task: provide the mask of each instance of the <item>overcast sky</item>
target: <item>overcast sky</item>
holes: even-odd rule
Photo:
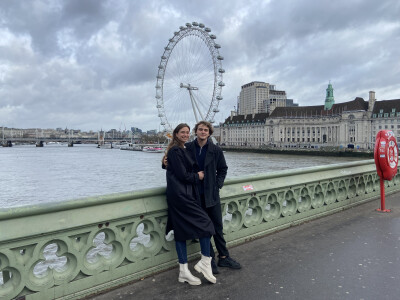
[[[181,26],[194,21],[204,23],[217,37],[216,42],[221,45],[220,54],[224,56],[223,66],[225,70],[223,95],[216,121],[223,121],[236,104],[241,85],[253,81],[263,81],[275,85],[302,106],[323,104],[329,80],[333,84],[336,103],[353,100],[357,96],[368,100],[368,91],[375,90],[377,100],[400,99],[400,1],[352,0],[308,0],[244,1],[234,0],[170,1],[76,0],[65,1],[47,0],[0,0],[0,126],[23,128],[70,128],[86,130],[139,127],[145,130],[160,129],[155,94],[156,77],[161,56],[168,41]]]

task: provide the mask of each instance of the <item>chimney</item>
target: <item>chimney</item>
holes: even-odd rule
[[[235,110],[232,110],[231,112],[230,119],[232,120],[234,116],[238,115],[237,114]]]
[[[375,97],[375,92],[373,91],[369,91],[369,96],[368,111],[371,112],[373,111],[373,108],[376,100]]]

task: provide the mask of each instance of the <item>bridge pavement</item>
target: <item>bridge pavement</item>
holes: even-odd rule
[[[392,208],[392,213],[379,213],[374,210],[379,207],[379,200],[374,201],[258,239],[230,249],[231,255],[244,266],[240,271],[221,268],[215,285],[207,283],[203,278],[201,287],[178,283],[178,269],[175,268],[91,298],[98,300],[108,299],[215,299],[236,300],[271,299],[389,299],[400,299],[400,192],[386,197],[386,208]],[[189,266],[192,271],[194,262]]]

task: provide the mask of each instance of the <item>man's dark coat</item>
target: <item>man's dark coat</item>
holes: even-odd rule
[[[216,145],[209,138],[208,143],[208,148],[205,160],[204,171],[204,188],[205,204],[207,208],[215,205],[220,204],[219,189],[223,188],[224,181],[227,174],[228,167],[225,160],[223,153],[220,147]],[[186,149],[191,156],[192,160],[196,161],[196,150],[195,141],[185,143]]]

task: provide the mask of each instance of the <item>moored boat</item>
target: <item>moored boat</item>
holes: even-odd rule
[[[142,151],[142,150],[141,146],[133,144],[134,143],[129,143],[128,145],[124,145],[120,147],[120,150],[124,150],[137,151]]]
[[[143,147],[142,151],[144,152],[155,153],[162,153],[166,150],[164,148],[160,147],[155,147],[145,146],[147,147]]]

